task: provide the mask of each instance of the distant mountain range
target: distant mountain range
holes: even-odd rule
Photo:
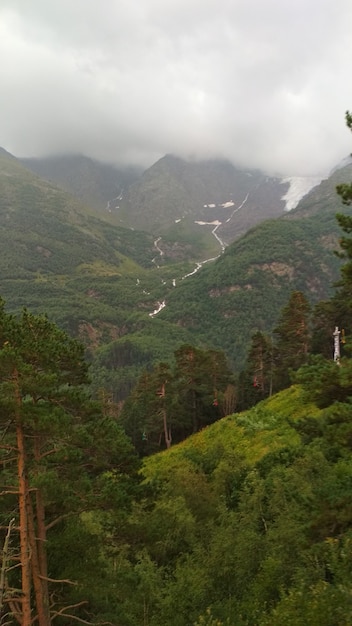
[[[118,397],[126,395],[141,368],[157,360],[167,360],[183,341],[225,349],[236,368],[243,364],[253,329],[272,330],[281,310],[293,288],[303,290],[313,303],[328,296],[339,275],[340,260],[332,253],[338,246],[339,231],[334,214],[343,208],[335,190],[336,184],[352,180],[352,166],[343,164],[329,178],[314,186],[290,212],[287,207],[318,180],[311,180],[298,190],[298,181],[267,177],[259,172],[243,172],[224,161],[188,162],[168,155],[144,172],[120,171],[83,157],[63,157],[45,160],[19,159],[0,149],[0,292],[13,312],[25,306],[36,312],[43,312],[84,341],[96,365],[94,377],[96,385],[110,385]]]
[[[266,219],[280,216],[286,210],[291,210],[312,187],[320,183],[321,178],[286,178],[270,177],[257,170],[240,170],[227,161],[211,160],[197,162],[187,161],[171,155],[166,155],[143,173],[133,168],[119,169],[82,156],[64,156],[45,159],[22,159],[23,164],[42,177],[62,187],[95,209],[103,209],[113,215],[118,225],[146,231],[158,236],[184,241],[186,232],[188,244],[190,236],[196,241],[203,240],[205,232],[209,254],[213,254],[217,246],[219,250],[238,238],[254,225]],[[159,247],[163,250],[164,242],[159,239]]]

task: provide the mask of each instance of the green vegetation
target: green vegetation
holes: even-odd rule
[[[217,261],[204,267],[201,272],[191,277],[173,292],[168,295],[168,305],[160,314],[160,318],[180,325],[191,330],[195,340],[225,350],[236,370],[243,367],[253,331],[272,332],[278,322],[279,312],[287,302],[292,291],[301,291],[313,305],[332,293],[331,285],[338,277],[338,272],[341,262],[331,252],[338,244],[338,229],[334,215],[335,203],[330,202],[329,209],[308,217],[290,216],[268,221],[254,228],[238,241],[229,246]]]
[[[146,370],[122,412],[103,388],[99,402],[92,401],[87,391],[88,379],[83,347],[46,318],[26,312],[15,318],[0,308],[0,447],[1,479],[0,504],[1,533],[0,620],[3,624],[71,626],[75,623],[129,626],[347,626],[352,623],[352,518],[351,327],[346,325],[342,356],[334,359],[310,352],[332,334],[332,326],[351,319],[352,308],[352,216],[337,218],[345,233],[341,240],[345,261],[336,293],[326,302],[319,303],[310,324],[309,305],[303,291],[294,288],[276,317],[273,341],[260,328],[252,337],[245,375],[255,372],[263,396],[269,392],[271,377],[283,387],[293,371],[296,383],[239,414],[229,410],[224,419],[215,414],[219,406],[227,413],[226,390],[233,381],[223,353],[207,345],[201,348],[188,343],[177,347],[169,361],[147,368],[151,360],[163,352],[162,342],[151,351],[154,321],[163,341],[173,326],[159,317],[154,320],[139,310],[125,317],[123,299],[119,311],[119,336],[111,337],[114,275],[107,272],[99,289],[98,277],[80,276],[82,292],[62,276],[50,285],[70,284],[77,308],[81,303],[92,318],[103,304],[105,324],[84,326],[92,345],[111,338],[106,346],[98,348],[101,382],[105,369],[142,367]],[[247,236],[259,246],[257,266],[240,256],[236,279],[218,274],[220,261],[204,276],[219,278],[218,290],[242,284],[243,293],[256,290],[268,269],[262,266],[270,258],[279,263],[283,250],[308,262],[309,252],[303,247],[303,222],[290,219],[274,226],[279,237],[276,251],[261,249],[255,230]],[[147,456],[139,467],[134,449],[121,428],[122,419],[133,438],[146,435],[152,453],[163,436],[165,451]],[[137,308],[142,304],[125,273],[116,282],[128,288]],[[188,330],[180,326],[169,339],[166,350]],[[217,314],[209,309],[205,327],[215,323]],[[352,193],[339,189],[345,202],[351,203]],[[90,290],[91,312],[81,295]],[[200,297],[196,284],[206,284],[202,281],[186,281]],[[270,266],[273,282],[284,277]],[[234,250],[229,250],[222,258],[227,265]],[[189,306],[197,320],[197,308],[190,299]],[[38,275],[35,285],[42,286],[46,281]],[[154,280],[147,272],[139,279]],[[321,218],[322,233],[328,225]],[[93,336],[100,327],[101,337]]]
[[[225,356],[222,352],[211,350],[202,350],[186,344],[175,350],[173,367],[165,363],[160,363],[150,372],[145,371],[123,407],[120,418],[126,432],[130,437],[136,449],[143,455],[151,454],[160,449],[167,448],[217,420],[224,415],[233,411],[235,406],[233,376],[227,365]]]
[[[144,178],[154,188],[159,179],[163,202],[175,194],[166,230],[157,246],[153,234],[116,226],[117,215],[106,211],[98,213],[86,208],[76,199],[36,176],[10,155],[3,152],[0,156],[0,206],[1,228],[0,291],[10,311],[18,312],[26,305],[35,313],[44,313],[62,328],[83,341],[93,368],[93,388],[95,393],[105,392],[116,402],[122,402],[130,392],[144,369],[163,361],[170,362],[176,349],[186,343],[202,348],[212,348],[224,351],[237,371],[243,369],[254,330],[270,335],[278,320],[278,313],[286,303],[292,291],[300,291],[313,303],[329,295],[331,282],[337,278],[340,261],[330,253],[337,244],[338,232],[333,216],[336,202],[330,194],[336,180],[343,180],[339,171],[325,185],[322,199],[314,189],[311,201],[306,199],[296,214],[265,222],[231,245],[220,258],[186,280],[180,279],[194,269],[193,261],[216,255],[219,247],[209,227],[200,227],[193,222],[190,204],[182,221],[176,221],[176,209],[181,208],[176,191],[181,184],[183,192],[193,189],[187,197],[187,203],[200,203],[201,209],[213,188],[214,201],[219,202],[230,198],[235,183],[239,196],[246,196],[249,176],[225,163],[188,164],[171,156],[160,161]],[[82,167],[82,185],[94,164],[78,158],[72,160],[72,171]],[[123,363],[126,344],[133,347],[134,363]],[[166,307],[155,318],[149,315],[166,299]],[[115,355],[121,350],[118,360],[105,357],[110,352]],[[138,185],[131,190],[140,198],[141,189]],[[144,215],[150,226],[150,216],[147,209]],[[257,172],[255,181],[265,184]],[[67,165],[56,163],[59,171]]]
[[[83,608],[90,602],[84,596],[85,577],[92,566],[99,568],[99,550],[88,549],[94,535],[82,521],[89,512],[111,506],[113,497],[116,503],[126,500],[130,476],[136,468],[136,459],[130,443],[115,421],[103,412],[100,406],[91,401],[87,393],[87,366],[83,358],[83,347],[43,317],[36,317],[24,311],[19,319],[6,314],[1,302],[0,317],[0,378],[1,438],[0,445],[1,489],[0,510],[1,528],[5,533],[1,563],[0,592],[0,619],[3,624],[19,623],[24,626],[32,625],[34,616],[40,626],[48,626],[59,616],[66,623],[83,618],[86,612]],[[82,559],[87,569],[78,588],[71,578],[76,576],[78,563]],[[83,529],[80,544],[73,540]]]

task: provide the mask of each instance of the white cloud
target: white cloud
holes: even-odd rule
[[[350,151],[351,139],[344,125],[344,111],[352,106],[352,87],[349,79],[352,42],[349,31],[352,15],[351,0],[238,0],[122,0],[62,0],[56,3],[38,0],[2,0],[0,10],[0,94],[1,145],[16,155],[25,156],[71,151],[114,162],[138,162],[147,166],[165,153],[203,157],[220,156],[230,158],[233,162],[289,175],[324,173]]]

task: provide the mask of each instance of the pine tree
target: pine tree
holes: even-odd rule
[[[280,389],[290,385],[290,370],[296,370],[302,365],[307,362],[310,346],[310,306],[306,298],[302,292],[298,291],[293,291],[287,304],[282,310],[278,323],[274,331],[276,338],[275,371],[275,388]]]
[[[10,500],[8,509],[15,512],[19,538],[19,552],[20,576],[16,576],[19,569],[14,569],[9,584],[21,591],[9,590],[4,598],[8,611],[21,626],[30,626],[35,619],[39,626],[50,626],[54,617],[60,614],[64,618],[66,614],[63,606],[51,601],[53,597],[51,588],[54,583],[48,574],[47,534],[66,518],[85,509],[93,508],[97,493],[95,485],[104,470],[111,469],[113,461],[122,467],[127,463],[131,449],[127,446],[122,458],[118,458],[118,449],[123,450],[118,434],[111,420],[102,417],[96,404],[90,402],[86,392],[88,375],[82,346],[42,316],[34,316],[26,311],[18,318],[7,315],[1,302],[0,311],[0,424],[2,435],[0,446],[0,461],[3,471],[2,495]],[[75,620],[73,606],[69,618]],[[109,443],[111,435],[117,438]]]
[[[187,344],[175,351],[175,363],[173,367],[165,363],[158,363],[152,372],[145,372],[140,378],[134,390],[125,403],[121,413],[121,420],[126,430],[140,454],[147,455],[181,441],[201,428],[215,421],[235,406],[235,391],[232,385],[233,377],[223,352],[215,350],[203,350]]]
[[[254,405],[262,399],[271,395],[273,390],[273,361],[274,357],[273,352],[273,344],[272,339],[260,331],[256,331],[252,336],[245,369],[240,376],[240,386],[241,390],[240,401],[240,405],[241,411]]]

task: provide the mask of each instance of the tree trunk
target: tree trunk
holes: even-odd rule
[[[192,417],[193,429],[193,433],[196,433],[198,430],[198,423],[197,408],[197,404],[196,393],[193,389],[191,392],[192,396]]]
[[[165,442],[167,449],[169,449],[171,445],[172,440],[171,429],[168,429],[167,422],[167,415],[166,410],[164,407],[162,410],[163,418],[164,432]]]
[[[165,442],[167,449],[169,449],[171,445],[172,440],[171,429],[168,429],[167,420],[167,414],[165,406],[161,409],[163,419],[163,423],[164,433]],[[158,394],[163,400],[164,403],[165,399],[165,383],[163,383],[161,389],[158,393]]]
[[[36,602],[36,607],[39,626],[51,626],[50,615],[49,611],[47,593],[47,581],[42,578],[42,574],[40,566],[40,562],[38,546],[38,537],[36,537],[36,531],[35,527],[33,507],[30,493],[28,488],[27,493],[28,494],[27,501],[28,529],[29,538],[31,549],[31,568],[33,584]]]
[[[47,562],[46,539],[45,512],[45,508],[41,491],[37,488],[36,495],[36,507],[37,529],[36,544],[38,560],[38,567],[40,586],[40,593],[43,618],[44,620],[42,625],[39,620],[39,626],[50,626],[51,624],[49,605],[49,601]],[[36,436],[34,444],[34,455],[37,466],[39,465],[40,459],[40,441],[38,436]]]
[[[9,567],[10,560],[9,555],[9,548],[11,531],[13,526],[15,522],[15,518],[10,520],[4,542],[2,553],[0,576],[0,624],[1,622],[1,617],[4,611],[4,605],[6,601],[6,587],[7,571]]]
[[[19,388],[18,373],[15,369],[13,376],[15,387],[15,410],[16,432],[18,455],[17,469],[18,473],[19,509],[20,554],[22,586],[22,622],[21,626],[31,626],[31,580],[30,557],[30,547],[28,529],[27,502],[26,453],[23,427],[21,417],[21,406],[22,402]]]

